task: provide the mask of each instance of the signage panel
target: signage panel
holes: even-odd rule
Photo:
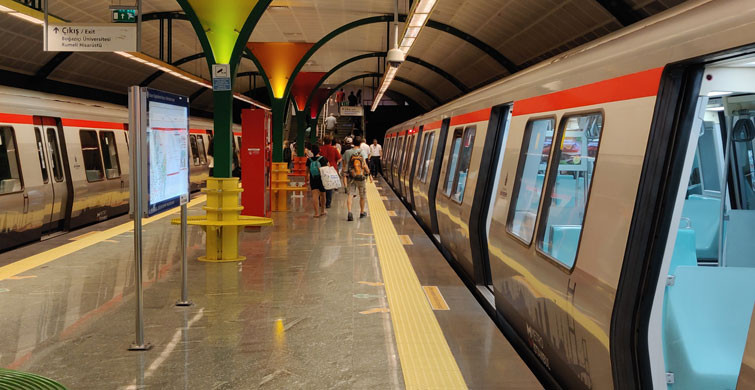
[[[212,64],[212,73],[213,91],[232,91],[232,86],[230,72],[230,64]]]
[[[137,9],[111,9],[112,19],[113,23],[136,23],[137,19],[136,14],[137,16]]]
[[[151,216],[186,203],[189,197],[189,122],[188,118],[189,106],[187,97],[146,88],[146,127],[145,137],[147,157],[144,162],[148,165],[143,170],[146,174],[147,183],[145,215]]]
[[[117,24],[49,24],[46,32],[47,38],[47,51],[99,52],[130,51],[137,51],[137,29],[135,25]]]
[[[340,109],[340,115],[343,116],[363,116],[364,114],[364,108],[361,106],[340,106],[339,111]]]

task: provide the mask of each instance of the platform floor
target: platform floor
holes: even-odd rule
[[[133,231],[125,216],[0,255],[0,366],[49,376],[71,389],[420,389],[534,389],[542,387],[394,194],[378,180],[369,190],[368,218],[346,222],[345,194],[336,194],[328,216],[314,220],[308,203],[287,213],[274,213],[275,226],[241,234],[241,254],[249,257],[245,262],[224,264],[189,262],[189,296],[195,305],[185,308],[173,306],[180,293],[180,240],[178,227],[170,225],[171,214],[151,219],[144,229],[144,299],[146,340],[155,346],[148,352],[133,352],[126,350],[134,339]],[[190,228],[189,259],[196,259],[203,251],[203,234],[199,228]],[[191,213],[200,214],[201,196],[192,201]]]

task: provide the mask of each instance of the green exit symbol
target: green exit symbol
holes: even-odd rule
[[[113,22],[118,23],[136,23],[136,19],[137,11],[134,9],[112,9],[112,16]]]

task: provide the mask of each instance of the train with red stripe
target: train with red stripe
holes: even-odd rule
[[[384,180],[391,186],[489,312],[547,388],[590,389],[735,389],[755,388],[755,173],[755,3],[748,0],[702,1],[690,1],[508,77],[390,129],[386,134],[382,164]]]
[[[129,159],[128,110],[121,106],[14,88],[0,87],[0,251],[4,250],[126,213],[129,207]],[[191,190],[197,191],[209,175],[209,160],[208,151],[213,133],[213,120],[192,117],[190,121]],[[240,129],[235,129],[234,144],[237,151],[240,144]]]

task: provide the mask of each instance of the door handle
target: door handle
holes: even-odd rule
[[[24,207],[23,211],[25,214],[28,213],[29,209],[29,197],[27,193],[24,193]]]

